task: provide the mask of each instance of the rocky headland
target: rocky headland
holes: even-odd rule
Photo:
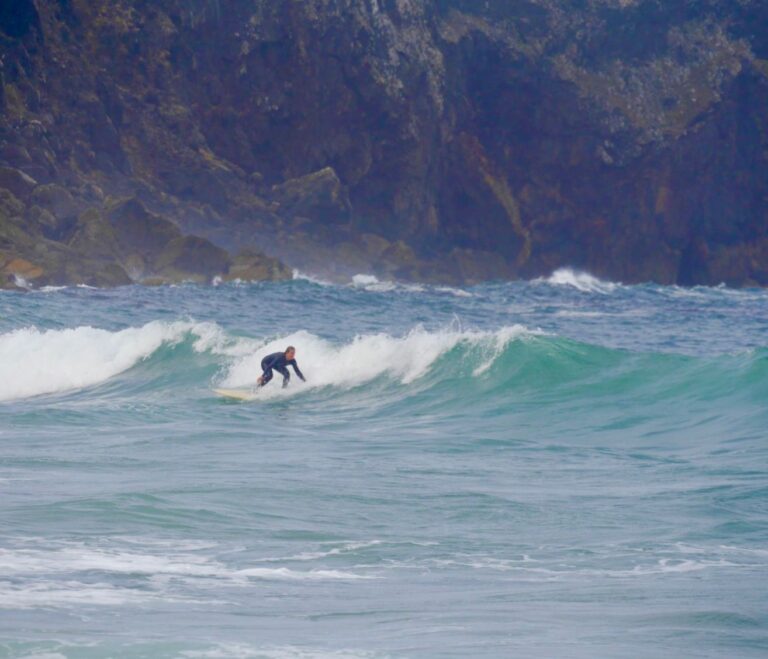
[[[768,4],[760,0],[533,0],[476,2],[469,0],[15,0],[0,7],[0,285],[82,283],[99,286],[221,278],[276,279],[290,277],[290,266],[340,279],[361,271],[395,279],[459,283],[543,275],[565,265],[624,282],[768,285]]]

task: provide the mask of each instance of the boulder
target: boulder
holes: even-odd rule
[[[169,242],[182,236],[180,229],[168,219],[149,211],[136,197],[120,201],[109,206],[107,210],[108,217],[121,251],[126,257],[133,253],[138,253],[146,261],[151,262],[158,257]]]
[[[113,227],[100,211],[91,207],[79,216],[72,236],[67,244],[86,258],[93,259],[101,259],[117,263],[120,259],[121,252]]]
[[[128,276],[124,268],[115,261],[97,261],[89,259],[69,261],[64,269],[63,276],[57,283],[70,283],[84,284],[96,287],[112,287],[133,284],[132,279]]]
[[[273,281],[288,280],[292,278],[292,271],[280,261],[268,256],[257,250],[250,248],[240,251],[234,258],[224,279],[228,281],[234,280],[253,281],[269,280]]]
[[[33,208],[41,209],[44,213],[35,210],[35,218],[39,220],[42,232],[48,239],[66,241],[74,230],[78,214],[83,210],[84,205],[73,197],[70,192],[61,186],[55,184],[37,185],[30,197],[30,203],[34,204]]]
[[[37,186],[31,194],[31,203],[47,210],[55,216],[63,218],[77,215],[82,208],[83,204],[76,201],[70,192],[65,188],[56,184],[46,184]]]
[[[45,272],[42,267],[23,258],[11,256],[2,266],[2,272],[7,276],[23,279],[28,282],[39,278],[43,276]]]
[[[282,215],[303,217],[327,224],[341,224],[346,223],[350,220],[351,206],[346,188],[342,184],[333,168],[327,167],[320,170],[299,178],[291,179],[282,184],[272,187],[272,193],[275,199],[280,205],[280,211]]]
[[[168,242],[155,260],[153,266],[154,274],[170,281],[182,281],[187,280],[206,281],[217,275],[223,275],[229,268],[231,260],[229,254],[206,239],[192,235],[177,237]]]

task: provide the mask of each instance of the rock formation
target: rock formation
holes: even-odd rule
[[[467,0],[16,0],[0,8],[0,282],[18,277],[109,285],[133,281],[209,280],[214,275],[284,277],[288,269],[252,250],[261,250],[295,267],[340,278],[363,271],[401,279],[455,282],[537,276],[567,265],[626,282],[768,285],[768,5],[760,0],[534,0],[478,2]],[[238,259],[227,251],[249,247]]]

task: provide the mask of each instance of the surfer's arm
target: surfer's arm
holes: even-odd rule
[[[296,374],[302,381],[306,381],[306,378],[304,377],[295,360],[291,360],[289,363],[293,368]]]

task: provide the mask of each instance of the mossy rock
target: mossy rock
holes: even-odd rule
[[[224,279],[228,281],[236,280],[249,281],[279,281],[292,279],[292,270],[278,260],[268,256],[257,250],[251,248],[243,250],[236,255]]]
[[[158,257],[168,243],[182,236],[180,229],[171,221],[149,211],[136,197],[109,205],[107,214],[120,248],[124,253],[140,252],[147,260],[151,261]]]
[[[168,277],[175,281],[199,278],[208,279],[217,275],[222,275],[229,269],[231,261],[229,254],[206,239],[196,236],[180,236],[169,241],[155,260],[154,267],[156,274]]]
[[[110,223],[99,210],[92,208],[81,214],[77,221],[74,234],[67,244],[72,248],[86,257],[105,259],[115,261],[119,260],[121,253],[114,229]]]
[[[132,284],[132,280],[121,265],[113,261],[80,260],[67,263],[63,272],[64,278],[56,283],[83,284],[96,287],[112,287]]]
[[[345,223],[350,219],[351,207],[347,189],[342,184],[333,168],[327,167],[305,176],[289,180],[282,184],[273,187],[272,192],[274,197],[280,205],[281,214],[287,216],[310,218],[326,224],[336,224]]]
[[[6,218],[21,217],[24,213],[26,209],[26,205],[19,199],[9,189],[0,187],[0,218],[4,217]]]
[[[53,184],[45,184],[36,187],[30,197],[30,204],[46,212],[41,221],[41,229],[46,237],[53,240],[61,240],[65,241],[69,239],[76,225],[78,215],[85,209],[85,204],[75,199],[68,190],[59,185]]]

